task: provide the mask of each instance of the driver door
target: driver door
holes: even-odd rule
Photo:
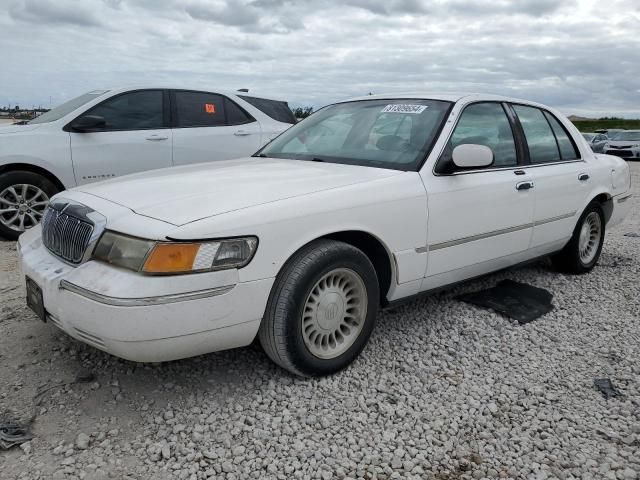
[[[73,167],[77,184],[80,185],[142,171],[172,166],[172,132],[168,125],[168,111],[163,90],[137,90],[113,96],[82,114],[104,117],[105,127],[88,132],[69,132]]]
[[[503,105],[497,102],[472,103],[464,109],[444,151],[439,159],[433,172],[422,172],[428,195],[428,265],[423,290],[454,282],[495,269],[495,262],[528,249],[531,238],[534,207],[533,181],[530,175],[519,166],[521,154],[517,145],[510,120]],[[454,165],[451,156],[453,149],[461,144],[480,144],[491,148],[494,154],[494,162],[488,168],[460,169]]]

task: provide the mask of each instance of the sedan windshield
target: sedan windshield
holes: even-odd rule
[[[53,122],[65,116],[85,104],[91,101],[107,92],[106,90],[102,90],[96,91],[89,92],[66,102],[48,111],[28,122],[30,124],[36,124]]]
[[[257,154],[268,157],[350,164],[408,171],[417,170],[435,141],[452,103],[438,100],[396,99],[392,100],[367,100],[335,104],[322,109],[286,131]]]
[[[640,141],[640,131],[625,131],[623,132],[617,132],[617,133],[613,139],[617,141]]]

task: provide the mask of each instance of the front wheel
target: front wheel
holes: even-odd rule
[[[571,273],[582,274],[590,271],[596,264],[600,256],[603,245],[605,233],[605,217],[600,203],[594,201],[589,204],[581,216],[575,228],[571,239],[561,252],[555,254],[552,258],[553,263],[559,270]]]
[[[50,198],[59,191],[52,182],[39,174],[27,171],[10,171],[0,175],[0,236],[10,240],[15,240],[26,230],[38,224],[42,219],[44,210],[48,204]]]
[[[300,250],[287,262],[278,276],[273,287],[259,333],[259,340],[267,355],[277,364],[295,374],[303,376],[319,376],[334,373],[348,366],[359,354],[366,344],[373,330],[379,304],[379,285],[375,269],[366,255],[361,251],[346,243],[324,239],[313,242]]]

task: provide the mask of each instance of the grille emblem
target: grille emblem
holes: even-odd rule
[[[88,207],[72,202],[59,200],[47,206],[42,223],[42,239],[45,246],[51,253],[70,263],[77,264],[82,262],[90,244],[97,239],[96,234],[100,234],[105,222],[103,217]],[[91,217],[97,218],[98,222],[93,221]]]

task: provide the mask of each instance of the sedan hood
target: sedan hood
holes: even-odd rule
[[[201,219],[237,210],[321,191],[398,175],[402,171],[339,164],[251,157],[243,159],[216,162],[164,169],[141,173],[99,183],[79,187],[75,189],[110,201],[128,208],[139,214],[179,226]]]

